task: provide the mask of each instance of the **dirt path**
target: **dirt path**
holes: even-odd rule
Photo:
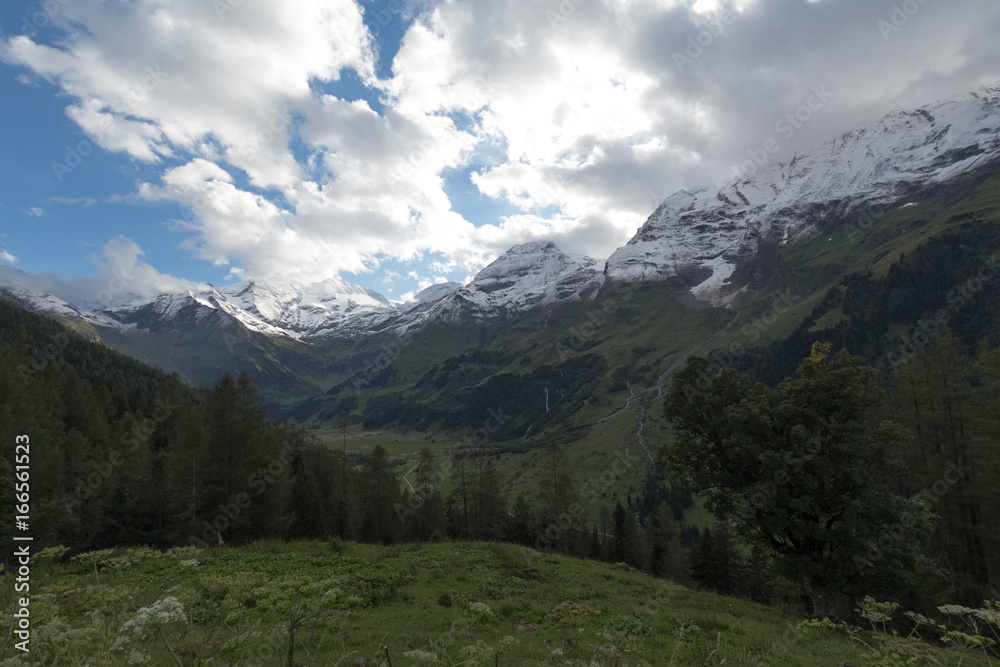
[[[667,378],[685,363],[687,359],[703,347],[727,333],[740,317],[741,311],[736,311],[735,315],[724,328],[702,342],[688,350],[663,373],[658,378],[655,384],[636,397],[634,386],[629,386],[630,394],[624,407],[617,410],[611,414],[596,421],[591,425],[592,427],[617,417],[631,410],[633,404],[642,396],[647,395],[655,391],[656,395],[648,400],[646,404],[640,406],[637,422],[636,436],[640,445],[651,462],[655,463],[655,458],[646,442],[642,433],[646,414],[647,407],[656,403],[663,396],[663,387]]]

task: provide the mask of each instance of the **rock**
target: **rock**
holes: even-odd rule
[[[520,619],[515,629],[520,631],[531,632],[536,632],[536,626],[526,619]]]

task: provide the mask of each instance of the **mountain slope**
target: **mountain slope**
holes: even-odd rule
[[[492,263],[480,271],[470,283],[449,295],[428,314],[428,318],[443,317],[449,320],[461,315],[484,317],[491,316],[508,316],[532,308],[568,300],[578,300],[592,297],[604,282],[600,262],[592,258],[567,255],[550,242],[534,242],[513,247]]]
[[[917,110],[892,112],[878,121],[795,157],[788,163],[767,164],[754,175],[731,182],[721,188],[678,192],[665,200],[627,245],[614,252],[608,260],[606,274],[609,279],[627,281],[660,280],[675,276],[684,277],[696,293],[706,295],[730,293],[742,285],[730,284],[728,290],[721,289],[737,268],[755,255],[762,243],[789,244],[815,233],[825,217],[843,215],[862,204],[890,203],[911,191],[948,180],[996,160],[1000,153],[1000,89],[993,87],[953,101],[928,105]]]
[[[111,346],[186,377],[193,384],[208,384],[224,370],[249,372],[272,407],[289,410],[300,420],[321,427],[342,415],[364,421],[370,400],[382,403],[377,423],[386,428],[459,429],[475,426],[476,416],[459,417],[455,396],[484,396],[511,380],[542,379],[515,423],[519,429],[544,421],[531,416],[538,405],[545,407],[547,379],[574,355],[597,354],[601,370],[595,384],[567,378],[560,421],[571,430],[608,415],[596,407],[612,400],[641,414],[678,360],[695,350],[708,351],[738,335],[754,345],[760,341],[741,332],[767,311],[777,289],[793,306],[767,332],[766,341],[789,333],[809,315],[804,308],[848,273],[865,269],[905,246],[911,250],[943,231],[933,220],[968,200],[1000,163],[1000,89],[987,89],[964,98],[892,114],[782,164],[773,164],[717,190],[682,191],[666,199],[631,241],[606,261],[568,255],[550,243],[538,242],[512,247],[466,285],[434,285],[407,304],[392,304],[376,293],[335,279],[313,286],[294,285],[280,278],[159,296],[155,301],[89,313],[44,295],[20,294],[51,315],[72,322]],[[438,386],[444,366],[462,366],[476,350],[498,351],[498,365],[473,365]],[[392,416],[386,405],[408,410],[409,417]],[[599,398],[590,401],[580,392],[585,385]]]

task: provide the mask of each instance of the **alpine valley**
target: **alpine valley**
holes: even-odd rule
[[[784,162],[772,162],[717,187],[678,192],[664,200],[630,241],[605,260],[569,255],[547,241],[513,247],[465,284],[436,284],[401,306],[368,289],[337,279],[302,286],[279,277],[174,294],[112,308],[82,309],[30,288],[27,276],[13,271],[2,274],[5,298],[56,319],[88,338],[183,378],[190,385],[209,386],[224,373],[248,373],[273,417],[291,420],[334,442],[344,419],[356,444],[384,444],[393,454],[409,454],[427,442],[487,445],[499,452],[524,453],[524,476],[514,484],[529,488],[536,478],[529,461],[551,438],[573,444],[575,461],[598,473],[612,464],[617,446],[649,465],[666,432],[657,401],[671,372],[695,352],[773,384],[792,372],[815,340],[828,341],[862,355],[886,373],[906,358],[905,343],[944,310],[951,330],[970,348],[986,335],[995,345],[1000,327],[995,289],[983,288],[981,267],[1000,246],[1000,88],[985,88],[962,98],[894,113]]]

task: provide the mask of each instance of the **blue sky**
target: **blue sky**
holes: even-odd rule
[[[812,86],[827,85],[832,99],[781,145],[780,160],[887,112],[961,94],[1000,81],[1000,6],[974,0],[918,4],[910,14],[895,14],[898,3],[866,0],[568,0],[544,2],[429,0],[172,0],[15,2],[0,7],[0,279],[36,283],[82,306],[115,270],[132,276],[123,300],[208,282],[218,285],[279,274],[306,284],[337,275],[399,299],[437,281],[463,281],[515,243],[552,239],[565,251],[604,257],[627,241],[660,201],[674,191],[718,182],[775,131],[775,122],[802,103]]]

